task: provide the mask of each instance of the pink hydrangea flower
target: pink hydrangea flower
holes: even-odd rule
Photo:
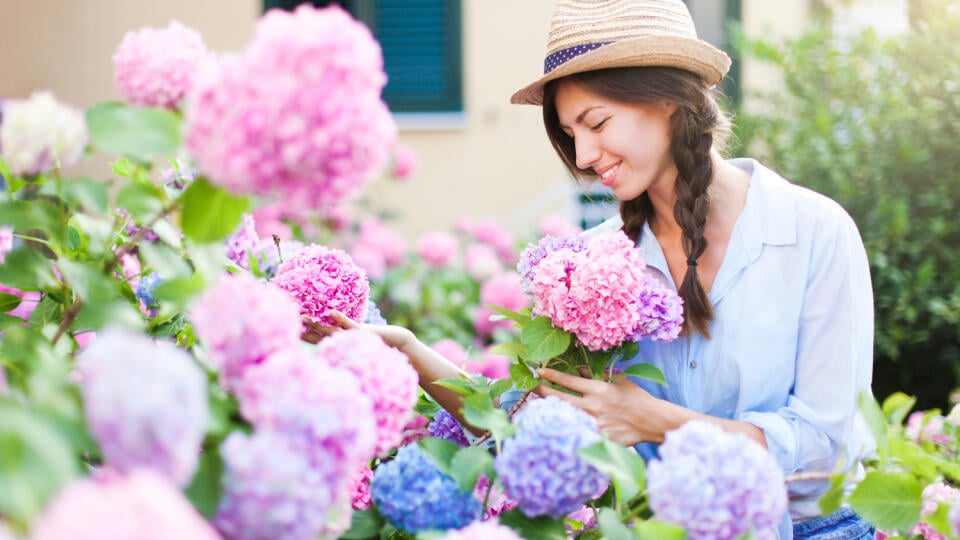
[[[344,368],[354,373],[360,381],[362,392],[372,399],[377,426],[377,441],[375,454],[381,456],[401,441],[404,428],[413,415],[413,408],[418,398],[418,374],[409,364],[405,355],[397,350],[388,346],[375,334],[359,330],[340,331],[323,340],[318,347],[318,355],[326,365]]]
[[[0,263],[4,262],[6,254],[13,249],[14,231],[12,227],[0,227]]]
[[[464,256],[464,264],[467,274],[472,278],[478,281],[483,281],[503,271],[503,265],[493,247],[486,244],[478,243],[467,246]]]
[[[490,321],[490,316],[497,313],[487,305],[498,306],[513,311],[518,311],[527,306],[529,301],[522,289],[520,276],[515,272],[505,272],[483,283],[480,293],[480,306],[475,315],[474,325],[478,335],[489,336],[497,329],[509,330],[514,326],[511,320]]]
[[[13,295],[21,298],[20,304],[15,308],[6,314],[21,318],[25,320],[29,319],[41,298],[41,293],[34,291],[22,291],[18,289],[4,285],[0,282],[0,293]]]
[[[327,315],[328,310],[337,309],[354,321],[361,322],[365,319],[370,289],[365,272],[353,262],[349,255],[343,251],[314,244],[302,249],[281,264],[272,283],[289,294],[300,305],[300,313],[308,316],[326,326],[335,326],[335,322]]]
[[[385,163],[396,138],[397,128],[380,95],[386,80],[380,47],[367,28],[336,6],[318,9],[304,4],[292,12],[271,9],[258,21],[252,41],[240,56],[224,57],[198,71],[186,112],[185,145],[212,181],[236,193],[259,195],[284,201],[286,215],[312,216],[357,194]]]
[[[496,250],[502,261],[505,265],[512,266],[516,264],[517,254],[513,235],[492,218],[487,218],[481,220],[475,224],[471,233],[474,238],[479,241],[491,245]]]
[[[387,270],[387,263],[382,253],[378,250],[366,244],[355,244],[349,248],[349,252],[350,256],[357,265],[363,269],[370,280],[379,281],[385,277]]]
[[[331,366],[320,354],[318,348],[295,344],[271,355],[261,363],[246,370],[236,388],[236,394],[242,415],[258,430],[271,429],[297,438],[304,446],[304,451],[321,460],[332,460],[344,469],[351,470],[373,458],[377,434],[372,400],[353,372],[338,366]]]
[[[56,496],[33,525],[31,539],[36,540],[102,540],[111,538],[129,540],[167,540],[175,538],[202,540],[215,540],[221,538],[177,489],[160,476],[150,470],[137,470],[124,475],[108,471],[101,472],[93,477],[74,480]]]
[[[355,243],[376,251],[381,254],[388,269],[403,263],[407,247],[405,239],[396,231],[388,226],[380,219],[376,217],[368,217],[361,222],[359,232]]]
[[[117,91],[131,104],[139,106],[149,106],[175,109],[190,89],[196,68],[209,53],[201,34],[177,21],[173,21],[165,28],[142,28],[136,31],[127,32],[113,55],[114,80]]]
[[[950,435],[943,433],[944,423],[944,418],[940,416],[932,416],[924,423],[925,412],[919,411],[913,413],[908,417],[905,429],[905,434],[908,438],[913,439],[918,441],[927,440],[940,444],[950,444]]]
[[[673,339],[679,331],[682,314],[680,299],[671,291],[664,289],[653,295],[648,288],[661,286],[644,273],[645,264],[633,244],[621,230],[611,234],[597,236],[590,239],[585,250],[560,249],[550,253],[538,264],[531,283],[535,314],[549,316],[554,325],[574,334],[580,342],[593,351],[605,350],[620,345],[628,339],[634,340],[643,337],[666,340]]]
[[[256,279],[252,275],[242,274],[226,275],[196,299],[190,309],[189,316],[200,342],[206,346],[208,361],[219,371],[221,382],[226,388],[232,389],[247,368],[260,362],[272,353],[298,343],[302,326],[299,313],[299,308],[286,292]]]
[[[144,335],[116,329],[108,329],[78,355],[77,362],[85,414],[92,433],[98,441],[107,465],[121,471],[132,471],[145,466],[156,471],[178,486],[186,485],[195,472],[202,442],[206,432],[209,415],[206,375],[185,351],[168,343],[155,341]]]
[[[396,180],[407,180],[415,173],[419,166],[419,160],[416,150],[411,146],[402,144],[398,144],[394,150],[394,159],[392,175]]]
[[[488,477],[484,475],[479,475],[474,491],[474,495],[480,502],[487,501],[487,505],[482,518],[484,521],[493,520],[499,515],[515,508],[518,506],[518,502],[509,498],[498,484],[494,484],[492,488],[490,486],[490,481]],[[489,496],[486,494],[489,488]]]
[[[119,257],[120,267],[124,279],[126,279],[132,290],[136,290],[140,281],[139,276],[142,271],[141,265],[138,257],[129,253],[124,253]]]
[[[364,465],[354,475],[350,480],[348,491],[351,493],[351,505],[354,510],[365,510],[371,507],[370,481],[373,476],[373,472],[368,466]]]
[[[441,231],[425,233],[418,241],[417,251],[417,255],[429,266],[437,268],[445,268],[451,265],[455,259],[459,250],[459,240],[452,234]]]
[[[582,232],[581,228],[572,224],[566,217],[558,215],[550,215],[543,218],[539,224],[539,233],[541,237],[548,236],[559,237],[557,238],[576,236]]]
[[[449,530],[441,537],[441,540],[520,540],[521,538],[514,530],[504,525],[499,524],[495,519],[490,521],[477,521],[461,529]]]
[[[430,432],[428,426],[430,420],[423,416],[418,414],[411,420],[407,424],[404,428],[399,446],[405,446],[423,439],[430,436]]]
[[[463,346],[458,342],[452,339],[447,338],[436,342],[430,346],[432,349],[454,364],[459,366],[463,365],[467,358],[467,353]]]
[[[283,214],[280,205],[265,205],[256,209],[253,214],[256,229],[259,237],[272,240],[272,236],[276,235],[282,240],[290,240],[292,237],[292,231],[289,225],[283,222]]]
[[[506,356],[497,354],[490,352],[493,346],[487,348],[479,358],[475,357],[468,358],[462,366],[465,371],[485,376],[491,379],[498,379],[509,378],[510,359]]]

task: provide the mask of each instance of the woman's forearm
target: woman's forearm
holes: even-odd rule
[[[442,379],[456,379],[466,376],[465,372],[447,359],[419,340],[415,338],[399,347],[400,351],[406,354],[411,364],[418,373],[420,386],[441,406],[453,415],[463,426],[478,435],[483,431],[472,427],[465,420],[462,413],[463,405],[462,396],[454,391],[436,384],[435,381]]]

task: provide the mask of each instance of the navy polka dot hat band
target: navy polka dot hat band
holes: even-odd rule
[[[698,75],[710,86],[717,84],[729,69],[730,59],[724,52],[698,38],[690,13],[682,0],[561,0],[553,15],[542,77],[518,91],[511,98],[512,103],[542,105],[543,84],[567,75],[587,71],[617,67],[648,66],[674,67],[687,70]]]

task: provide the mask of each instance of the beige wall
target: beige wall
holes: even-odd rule
[[[545,137],[538,107],[509,105],[510,93],[537,77],[541,70],[547,29],[555,0],[465,0],[463,4],[465,113],[463,125],[455,129],[402,130],[401,141],[417,148],[422,165],[418,173],[406,184],[379,183],[368,193],[375,206],[399,212],[399,227],[409,238],[429,229],[446,228],[459,216],[494,216],[516,232],[527,234],[540,217],[549,213],[573,213],[573,187]],[[112,86],[111,54],[126,31],[144,26],[164,26],[173,18],[199,30],[212,50],[237,50],[245,44],[262,6],[262,0],[0,0],[0,32],[7,46],[0,54],[0,96],[24,96],[38,89],[51,89],[62,100],[85,107],[102,100],[118,98]],[[788,33],[801,30],[807,18],[807,0],[743,0],[743,21],[748,33]],[[745,88],[762,87],[771,75],[760,66],[745,65],[743,72]]]

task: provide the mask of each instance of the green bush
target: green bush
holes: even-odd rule
[[[910,33],[885,39],[870,31],[840,39],[820,24],[794,41],[780,46],[739,36],[741,54],[770,62],[782,71],[786,86],[780,93],[760,96],[763,113],[738,112],[739,153],[756,156],[788,178],[830,196],[846,208],[858,224],[869,255],[876,303],[876,355],[874,388],[879,398],[900,389],[917,396],[921,407],[943,406],[958,382],[960,342],[960,153],[957,136],[960,129],[960,46],[960,6],[945,0],[928,0],[921,10],[913,10]]]

